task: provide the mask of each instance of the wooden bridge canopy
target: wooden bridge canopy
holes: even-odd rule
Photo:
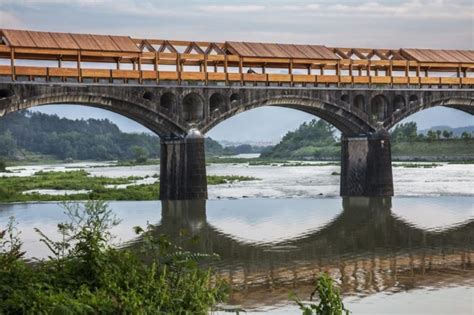
[[[474,85],[474,79],[471,75],[474,69],[474,50],[446,50],[406,48],[398,49],[345,48],[314,45],[238,42],[234,41],[220,42],[200,42],[190,41],[134,38],[126,36],[47,32],[23,30],[0,29],[0,59],[10,59],[10,67],[0,63],[0,76],[11,76],[14,81],[17,75],[29,77],[30,81],[37,77],[58,77],[63,80],[74,77],[81,83],[83,78],[91,78],[95,81],[105,79],[111,81],[117,79],[142,81],[147,80],[201,81],[241,82],[293,84],[424,84],[428,85],[441,84]],[[58,67],[45,67],[42,63],[32,66],[14,62],[21,59],[44,61],[56,60]],[[63,67],[62,61],[77,62],[77,67]],[[433,77],[432,72],[446,72],[446,75]],[[83,62],[97,63],[91,67]],[[251,73],[247,73],[247,68],[252,68]]]

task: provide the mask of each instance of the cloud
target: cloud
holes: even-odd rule
[[[16,15],[11,12],[0,10],[0,27],[5,28],[24,28],[24,24]]]
[[[207,5],[205,6],[200,6],[199,9],[206,12],[219,13],[239,13],[252,12],[261,11],[265,9],[266,7],[262,5]]]

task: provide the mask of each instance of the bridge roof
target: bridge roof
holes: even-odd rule
[[[57,49],[64,49],[85,50],[119,52],[129,52],[140,53],[139,49],[131,38],[126,36],[99,35],[83,34],[67,33],[45,32],[20,30],[2,29],[1,32],[10,46],[15,47],[34,48]]]
[[[371,59],[374,55],[385,60],[405,60],[429,63],[474,63],[474,50],[452,50],[418,49],[411,48],[405,49],[394,49],[344,48],[327,47],[322,45],[313,45],[241,42],[229,41],[222,43],[212,43],[148,39],[138,39],[127,36],[82,34],[32,31],[24,30],[0,29],[0,45],[2,36],[7,46],[18,48],[25,48],[29,51],[22,53],[32,55],[37,53],[34,49],[43,50],[47,49],[52,56],[61,50],[90,51],[98,53],[89,55],[89,58],[97,58],[105,61],[106,56],[101,52],[123,55],[132,54],[146,54],[145,47],[151,52],[163,52],[162,48],[167,47],[176,53],[180,51],[174,47],[184,47],[184,52],[188,53],[198,46],[207,46],[202,49],[194,49],[199,54],[210,54],[214,47],[217,54],[226,54],[250,58],[276,59],[281,58],[287,59],[328,60],[351,59],[353,54],[359,59]],[[153,45],[161,47],[155,49]],[[41,51],[43,57],[45,52]]]
[[[474,61],[474,50],[445,50],[423,49],[401,49],[402,54],[410,59],[415,60],[421,62],[450,62],[473,63]]]
[[[228,50],[229,50],[234,54],[246,57],[284,58],[320,59],[335,59],[333,60],[341,59],[330,49],[321,45],[303,45],[287,44],[265,43],[237,42],[226,42]]]

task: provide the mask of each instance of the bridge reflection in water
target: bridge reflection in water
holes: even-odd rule
[[[243,242],[234,237],[225,234],[207,221],[205,200],[184,201],[162,201],[162,222],[152,230],[157,234],[167,234],[176,243],[188,250],[206,253],[217,253],[222,257],[219,261],[208,263],[222,277],[232,284],[233,291],[230,301],[247,307],[274,305],[286,299],[290,289],[307,297],[317,275],[324,271],[329,273],[340,282],[343,293],[347,295],[367,296],[381,291],[394,292],[420,287],[443,287],[455,285],[474,284],[474,223],[472,219],[442,231],[419,229],[392,214],[392,199],[388,197],[376,198],[348,197],[342,199],[343,211],[326,225],[296,238],[266,243]],[[198,237],[198,242],[189,242],[190,237]]]

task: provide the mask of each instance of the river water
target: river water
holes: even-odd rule
[[[339,172],[339,166],[321,162],[311,166],[250,166],[246,164],[214,164],[208,166],[208,173],[214,175],[241,175],[259,178],[255,181],[209,186],[209,200],[190,202],[110,202],[110,207],[123,222],[112,230],[117,237],[115,243],[134,247],[137,241],[132,230],[132,226],[153,224],[157,233],[166,233],[177,243],[190,250],[221,255],[221,260],[207,263],[221,276],[232,284],[233,290],[228,307],[240,306],[250,314],[299,314],[299,309],[287,298],[290,290],[306,301],[312,290],[315,277],[323,271],[328,272],[340,284],[346,306],[355,314],[474,314],[474,165],[443,164],[434,168],[405,168],[399,164],[393,168],[396,196],[392,198],[340,198],[338,194],[339,176],[331,174]],[[37,228],[54,237],[57,223],[66,219],[61,206],[53,203],[0,204],[0,226],[4,226],[10,216],[16,216],[28,257],[47,257],[47,250],[39,241],[33,229]],[[76,164],[16,168],[16,175],[26,175],[39,170],[64,170],[84,168],[94,176],[152,176],[158,172],[157,166],[121,167],[108,167],[104,165]],[[184,234],[196,236],[199,241],[190,243],[182,232],[189,231]]]

